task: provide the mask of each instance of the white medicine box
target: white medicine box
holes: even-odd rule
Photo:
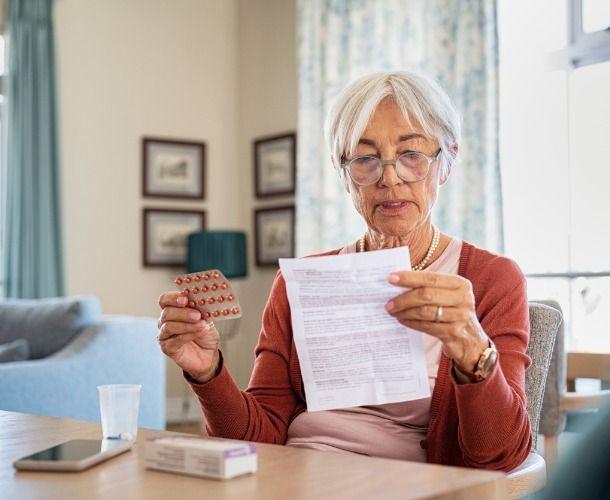
[[[251,443],[210,438],[184,437],[175,437],[161,437],[148,440],[145,447],[145,462],[146,468],[178,473],[218,479],[229,479],[244,474],[257,472],[257,455],[255,445]]]

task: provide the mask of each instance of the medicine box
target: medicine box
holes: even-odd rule
[[[145,463],[147,468],[203,477],[219,479],[229,479],[244,474],[256,472],[257,468],[257,455],[255,445],[249,443],[211,438],[183,437],[170,437],[154,438],[147,441],[145,447]]]

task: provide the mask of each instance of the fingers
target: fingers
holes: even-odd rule
[[[167,355],[171,357],[182,348],[185,344],[194,340],[203,333],[198,332],[196,333],[190,333],[182,335],[172,337],[168,339],[160,341],[160,345],[163,352]]]
[[[164,323],[169,321],[191,323],[195,323],[201,320],[201,313],[197,309],[189,308],[168,307],[164,307],[160,316],[158,323],[159,328]]]
[[[163,308],[171,306],[176,307],[184,307],[188,304],[188,299],[180,292],[178,291],[164,292],[159,298],[159,307]]]
[[[399,320],[401,324],[407,327],[433,336],[444,342],[455,332],[447,332],[447,325],[443,323],[433,323],[428,321],[424,321],[411,319]]]
[[[388,277],[388,282],[395,285],[411,288],[428,287],[451,289],[466,289],[470,286],[470,282],[461,276],[423,271],[422,271],[400,271],[391,273]]]
[[[475,305],[471,303],[469,294],[465,294],[459,291],[440,288],[423,287],[407,291],[399,295],[386,304],[386,309],[390,314],[404,309],[415,308],[425,306],[433,306],[454,307],[459,306],[470,307]]]
[[[163,323],[159,330],[158,338],[159,342],[169,339],[176,336],[181,336],[200,333],[210,331],[211,327],[204,321],[200,321],[195,323],[186,323],[179,321],[169,321]]]
[[[423,322],[442,323],[466,323],[469,319],[469,315],[467,310],[463,308],[445,307],[442,308],[442,315],[438,315],[439,306],[435,306],[425,305],[427,306],[416,307],[399,311],[392,315],[397,319],[402,322],[402,320],[414,320]]]
[[[429,272],[417,272],[406,271],[389,274],[388,282],[410,289],[399,295],[386,304],[386,310],[402,324],[408,327],[434,336],[445,342],[449,341],[453,342],[463,337],[466,326],[470,324],[471,316],[475,310],[475,300],[470,281],[457,275],[451,275]],[[439,315],[439,307],[443,308]]]

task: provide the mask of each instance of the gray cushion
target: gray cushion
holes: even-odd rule
[[[27,360],[29,357],[29,346],[27,340],[23,339],[19,339],[14,341],[0,345],[0,363],[8,362],[21,361]]]
[[[565,348],[565,326],[563,321],[558,330],[547,377],[541,414],[540,423],[540,433],[546,436],[557,436],[563,432],[566,426],[566,414],[560,409],[561,399],[566,392],[566,368],[567,362]],[[537,300],[537,302],[547,305],[556,309],[561,312],[561,306],[555,301],[546,300],[546,301]]]
[[[94,297],[74,297],[70,298],[37,299],[33,300],[11,299],[0,301],[0,344],[6,343],[19,339],[27,340],[30,350],[30,359],[37,359],[47,357],[63,347],[85,326],[98,319],[101,315],[101,309],[98,299]]]
[[[529,306],[530,326],[530,339],[527,350],[532,362],[526,373],[526,386],[527,408],[531,423],[533,442],[533,449],[537,450],[537,442],[539,422],[549,364],[551,359],[557,331],[562,321],[562,314],[554,308],[538,303],[530,302]]]

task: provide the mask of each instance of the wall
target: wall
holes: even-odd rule
[[[56,0],[55,19],[57,45],[65,255],[68,294],[92,293],[100,297],[105,313],[158,316],[157,298],[162,291],[171,289],[174,271],[141,268],[141,211],[143,207],[206,209],[209,228],[246,229],[251,236],[253,206],[264,205],[253,200],[251,141],[256,136],[296,129],[296,67],[293,0],[182,0],[170,2],[163,0]],[[207,199],[203,202],[167,201],[141,198],[140,138],[145,134],[205,141],[208,145],[207,168]],[[240,386],[247,385],[262,312],[275,271],[254,268],[252,237],[249,241],[249,278],[236,282],[244,307],[240,334],[225,346],[229,366]],[[170,361],[168,365],[168,396],[175,398],[187,393],[179,371]]]
[[[256,268],[254,264],[253,210],[256,208],[294,204],[294,197],[281,197],[271,200],[256,200],[253,193],[252,142],[254,138],[297,130],[297,70],[296,65],[295,0],[240,0],[238,4],[239,64],[238,108],[239,112],[239,162],[245,167],[239,172],[242,177],[241,194],[245,202],[242,218],[250,233],[249,246],[251,278],[243,284],[243,296],[247,298],[244,309],[242,333],[231,342],[228,352],[232,371],[242,386],[247,385],[253,362],[253,350],[259,334],[262,314],[272,282],[276,275],[277,269]]]
[[[237,34],[235,1],[189,0],[170,2],[163,0],[57,0],[55,10],[60,110],[60,119],[67,288],[70,294],[94,293],[101,299],[105,313],[158,316],[157,300],[161,292],[172,288],[173,270],[143,269],[141,263],[141,207],[176,207],[208,210],[208,227],[238,228],[242,226],[240,202],[225,207],[219,192],[234,200],[239,200],[238,167],[236,148],[237,126]],[[203,140],[208,144],[208,196],[205,202],[180,202],[141,198],[140,138],[145,134]],[[178,371],[170,367],[167,390],[172,394],[182,393]]]

